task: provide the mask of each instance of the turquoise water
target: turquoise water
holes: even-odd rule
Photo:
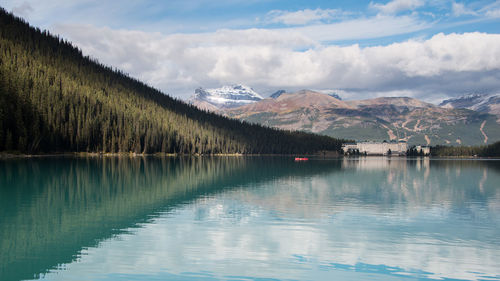
[[[323,160],[296,163],[290,158],[161,158],[109,158],[105,159],[49,158],[0,160],[0,280],[304,280],[500,280],[500,160],[445,160],[382,158]]]

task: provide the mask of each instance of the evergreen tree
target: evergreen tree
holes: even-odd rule
[[[111,152],[213,154],[222,153],[270,154],[310,153],[325,150],[340,150],[343,140],[301,132],[284,131],[247,123],[203,111],[169,96],[95,60],[82,55],[81,51],[68,42],[53,36],[49,32],[30,27],[28,23],[0,8],[0,150],[17,150],[27,153],[80,151],[95,152]]]

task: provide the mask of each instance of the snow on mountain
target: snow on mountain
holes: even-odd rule
[[[231,108],[240,106],[252,103],[259,101],[264,98],[256,92],[251,88],[243,85],[232,85],[230,86],[225,86],[218,88],[211,89],[207,89],[199,88],[195,90],[195,94],[190,98],[190,102],[195,105],[203,102],[208,103],[218,108]]]
[[[461,97],[445,100],[438,105],[446,108],[464,108],[480,112],[490,113],[491,114],[500,115],[500,93],[493,94],[474,94],[466,95]]]

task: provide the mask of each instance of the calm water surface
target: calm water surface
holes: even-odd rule
[[[75,159],[71,158],[16,159],[0,160],[0,280],[306,280],[500,280],[500,161],[368,158],[312,161],[297,164],[288,158],[150,158]]]

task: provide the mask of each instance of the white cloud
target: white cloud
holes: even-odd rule
[[[420,21],[416,18],[411,16],[393,16],[380,15],[370,18],[363,18],[348,20],[336,23],[312,25],[290,29],[288,29],[308,36],[318,41],[325,42],[331,41],[352,40],[361,39],[380,38],[386,36],[405,34],[425,29],[430,26],[428,23]]]
[[[421,0],[393,0],[385,4],[375,3],[371,2],[370,5],[371,7],[376,9],[385,14],[394,14],[405,11],[412,10],[413,10],[424,5],[424,2]]]
[[[283,88],[290,90],[306,88],[343,90],[368,97],[374,92],[378,95],[396,93],[432,100],[445,95],[459,94],[465,91],[489,90],[500,91],[500,35],[480,33],[452,34],[438,34],[427,40],[414,40],[383,46],[368,47],[324,45],[320,40],[337,40],[367,36],[373,33],[379,34],[377,29],[393,28],[393,34],[411,27],[414,20],[410,17],[378,17],[349,23],[343,23],[270,30],[260,29],[236,30],[221,30],[213,33],[164,35],[162,34],[74,25],[58,25],[54,30],[76,43],[85,53],[97,58],[102,62],[119,68],[163,91],[186,98],[197,86],[214,87],[229,83],[245,83],[257,89],[270,89]],[[399,21],[400,27],[396,28],[392,21]]]
[[[445,35],[441,33],[425,41],[410,41],[402,43],[397,43],[383,47],[365,48],[367,59],[374,58],[384,58],[390,65],[394,66],[407,76],[412,77],[420,76],[425,77],[430,77],[440,75],[447,72],[486,71],[500,69],[500,35],[496,34],[473,33]]]
[[[470,22],[493,21],[492,18],[500,18],[500,0],[488,0],[489,4],[479,7],[483,2],[424,0],[373,0],[365,14],[336,9],[306,9],[293,11],[275,10],[268,13],[258,25],[273,23],[289,25],[279,29],[234,29],[255,25],[255,15],[239,14],[234,23],[227,23],[233,19],[207,19],[181,21],[166,17],[152,20],[150,15],[158,15],[160,10],[195,10],[208,5],[223,6],[232,5],[229,0],[219,1],[197,0],[187,4],[183,1],[167,1],[165,5],[156,1],[147,8],[135,13],[146,2],[140,1],[117,6],[113,1],[84,0],[66,1],[4,0],[4,6],[42,28],[49,28],[76,43],[86,53],[106,64],[116,67],[149,84],[173,95],[187,97],[197,87],[217,87],[227,83],[245,83],[257,89],[265,89],[264,94],[280,88],[291,90],[305,88],[342,90],[357,98],[384,95],[407,95],[432,100],[438,97],[472,91],[500,91],[498,35],[478,33],[437,35],[429,39],[421,31],[438,30],[443,24],[464,25]],[[350,46],[334,46],[331,42],[342,43],[371,39],[367,42],[395,40],[391,36],[415,34],[425,37],[391,45],[370,47]],[[477,15],[473,20],[464,21],[453,16]],[[127,28],[134,30],[108,28],[103,26]],[[215,30],[211,32],[199,33],[204,30]],[[216,30],[222,26],[229,28]]]
[[[466,7],[465,6],[463,3],[459,3],[453,2],[452,5],[452,12],[455,17],[458,17],[466,15],[476,15],[478,14],[474,11]]]
[[[318,9],[320,8],[314,10],[308,9],[301,10],[293,12],[279,10],[275,10],[271,11],[267,14],[267,21],[271,23],[283,23],[287,25],[302,25],[307,24],[312,22],[316,22],[324,20],[332,20],[341,16],[342,15],[342,11],[335,9]]]
[[[498,10],[487,11],[486,14],[486,16],[492,18],[500,18],[500,9],[496,9]]]
[[[18,5],[12,8],[12,12],[16,15],[22,16],[26,16],[34,11],[33,7],[27,2],[25,1]]]
[[[500,0],[495,1],[495,2],[488,5],[484,7],[480,10],[486,17],[491,18],[500,18]]]

